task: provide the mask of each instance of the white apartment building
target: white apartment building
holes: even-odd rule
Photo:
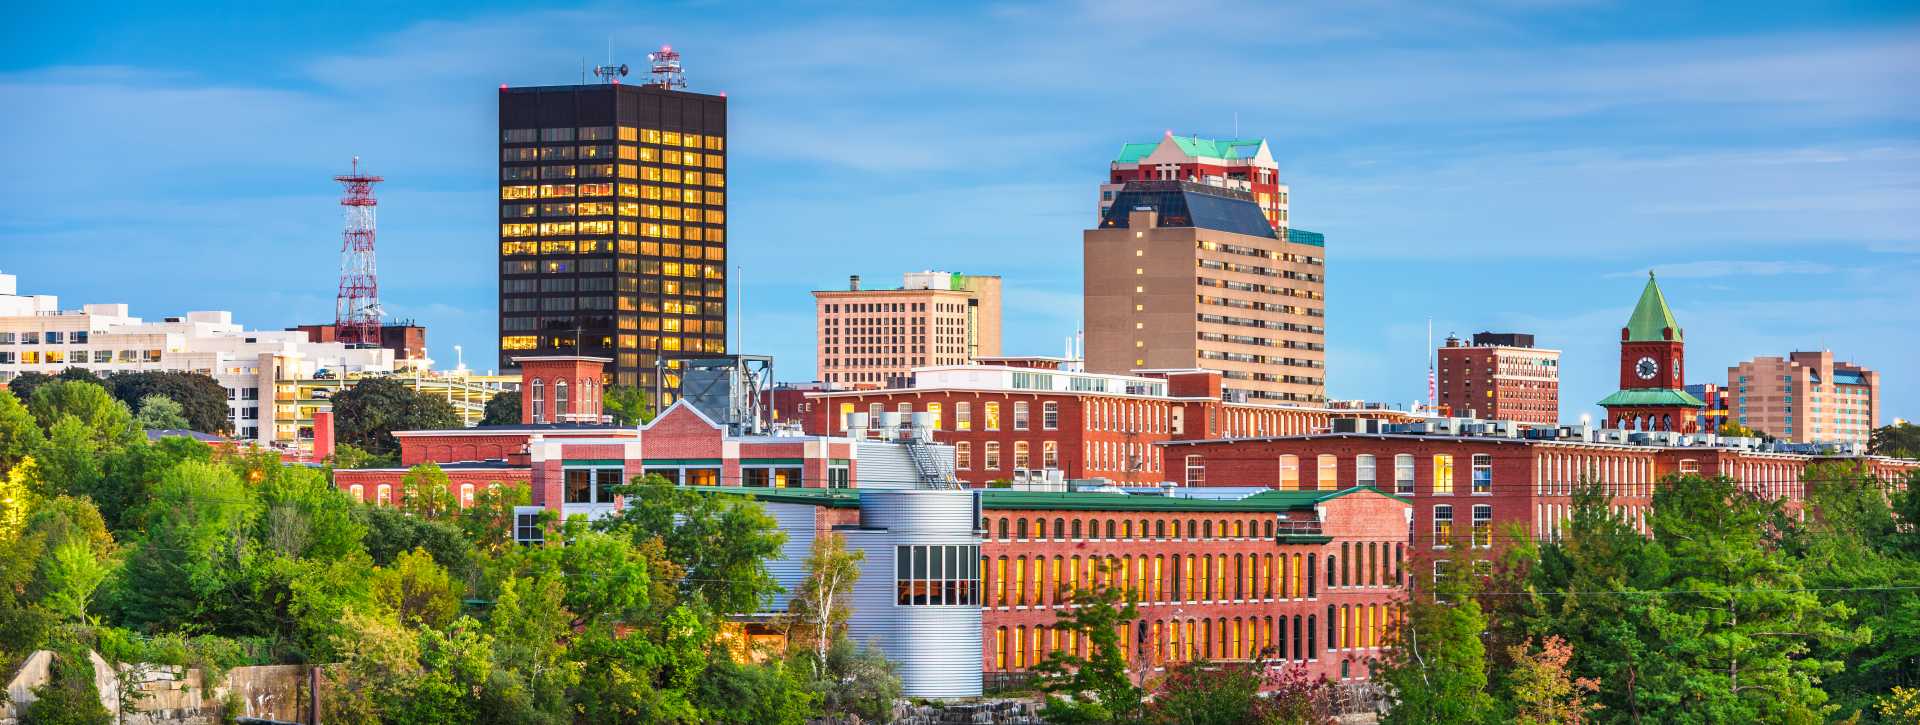
[[[312,433],[302,429],[298,381],[324,377],[341,378],[366,373],[390,373],[396,368],[392,350],[377,348],[348,348],[340,343],[312,343],[299,331],[250,331],[234,322],[229,311],[197,311],[152,322],[131,316],[127,304],[87,304],[76,310],[61,310],[54,295],[18,295],[16,276],[0,273],[0,384],[24,372],[58,373],[72,366],[103,374],[131,371],[187,371],[210,375],[226,389],[234,438],[267,445],[304,443]]]

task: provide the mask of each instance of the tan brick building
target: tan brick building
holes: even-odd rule
[[[1782,440],[1805,443],[1866,443],[1878,421],[1880,380],[1877,372],[1849,362],[1837,361],[1830,351],[1792,352],[1787,358],[1759,357],[1728,368],[1729,419]]]
[[[819,379],[848,388],[865,389],[910,385],[913,367],[962,364],[977,358],[1001,355],[1001,278],[928,271],[905,274],[899,289],[861,289],[858,275],[851,277],[847,290],[815,290],[818,347],[815,355]]]
[[[1127,182],[1098,228],[1083,233],[1086,366],[1092,372],[1125,373],[1136,370],[1205,368],[1221,371],[1228,401],[1317,404],[1325,402],[1325,249],[1322,235],[1295,229],[1275,230],[1248,193],[1194,183],[1171,181]]]
[[[1535,347],[1531,334],[1482,332],[1474,334],[1470,342],[1450,337],[1438,351],[1437,380],[1438,403],[1449,415],[1490,420],[1512,420],[1526,423],[1555,424],[1559,419],[1559,367],[1560,351]]]

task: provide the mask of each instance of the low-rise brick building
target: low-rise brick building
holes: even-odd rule
[[[805,394],[808,400],[820,402],[805,413],[805,431],[815,434],[846,434],[852,415],[864,413],[871,422],[883,413],[928,414],[934,440],[955,446],[955,476],[974,487],[1031,473],[1058,471],[1066,479],[1102,478],[1127,485],[1179,480],[1167,468],[1157,444],[1167,441],[1300,434],[1328,430],[1334,417],[1373,418],[1388,421],[1412,420],[1408,414],[1389,410],[1353,410],[1223,402],[1220,372],[1208,370],[1143,370],[1134,375],[1093,374],[1071,369],[1065,359],[1007,358],[983,365],[938,366],[916,369],[914,387],[877,390],[828,390]]]
[[[1417,554],[1441,560],[1460,546],[1487,549],[1507,524],[1520,524],[1534,539],[1559,537],[1572,518],[1572,494],[1584,479],[1606,486],[1615,512],[1644,531],[1657,482],[1673,474],[1728,475],[1758,495],[1798,502],[1805,498],[1804,472],[1811,464],[1836,461],[1848,463],[1888,481],[1902,481],[1920,462],[1879,457],[1831,456],[1722,445],[1708,437],[1675,437],[1668,443],[1603,442],[1578,436],[1548,439],[1507,436],[1353,432],[1295,436],[1170,442],[1163,444],[1168,462],[1183,474],[1179,482],[1188,486],[1262,486],[1284,491],[1334,491],[1356,486],[1373,486],[1413,501],[1413,517],[1401,539],[1411,542]]]
[[[1300,663],[1331,678],[1365,677],[1367,660],[1378,653],[1400,592],[1409,502],[1372,489],[1350,488],[1338,491],[1259,491],[1221,498],[1076,492],[981,491],[983,641],[982,668],[990,677],[1022,677],[1051,652],[1064,650],[1086,655],[1087,642],[1057,628],[1075,589],[1111,584],[1131,591],[1141,611],[1123,635],[1124,655],[1137,678],[1182,662],[1268,659]]]

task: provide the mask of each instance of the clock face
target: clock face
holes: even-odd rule
[[[1642,357],[1638,361],[1634,370],[1640,379],[1647,380],[1652,380],[1657,375],[1659,366],[1655,360],[1650,357]]]

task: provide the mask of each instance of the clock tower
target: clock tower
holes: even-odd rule
[[[1682,332],[1650,271],[1649,279],[1627,324],[1621,331],[1620,389],[1598,403],[1607,410],[1605,426],[1638,431],[1667,431],[1694,433],[1697,415],[1704,403],[1684,391],[1684,342]]]

